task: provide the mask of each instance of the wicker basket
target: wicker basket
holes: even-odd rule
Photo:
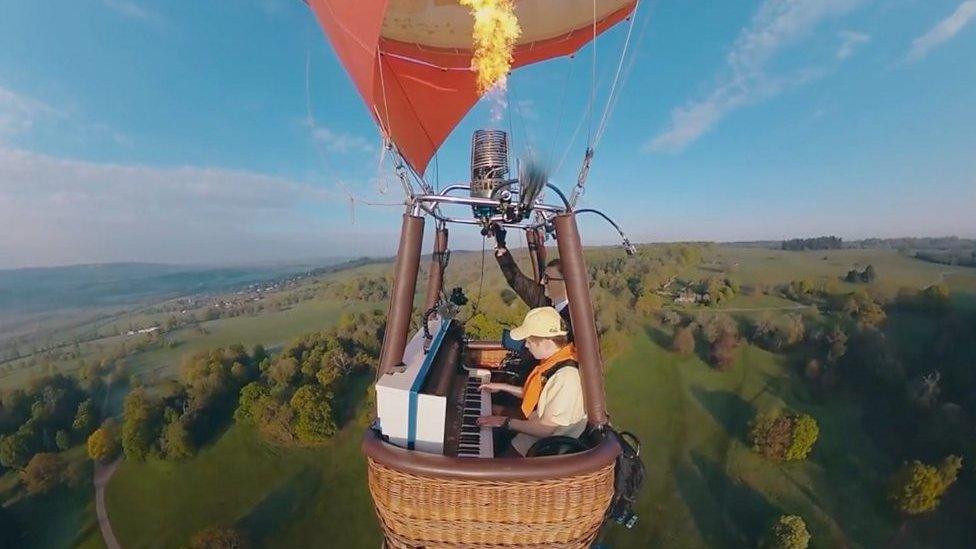
[[[489,481],[434,478],[401,472],[369,459],[368,478],[370,491],[389,547],[400,548],[466,547],[487,548],[522,547],[588,547],[597,535],[613,493],[614,465],[612,461],[593,472],[549,480]]]

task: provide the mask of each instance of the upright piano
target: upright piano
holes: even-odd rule
[[[421,328],[405,347],[403,367],[383,375],[376,383],[377,419],[380,431],[389,442],[410,450],[462,457],[489,458],[494,456],[492,428],[477,426],[478,416],[491,414],[491,394],[479,390],[480,385],[491,380],[491,371],[471,361],[472,354],[464,352],[465,339],[462,326],[454,320],[435,317],[429,321],[430,339]]]

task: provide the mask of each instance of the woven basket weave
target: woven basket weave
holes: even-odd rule
[[[594,472],[550,480],[498,481],[473,481],[419,476],[398,471],[369,459],[368,478],[369,486],[388,548],[443,547],[500,548],[514,547],[577,548],[588,547],[598,533],[613,494],[614,466],[613,461]]]

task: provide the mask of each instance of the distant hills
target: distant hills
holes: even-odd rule
[[[874,238],[846,241],[836,237],[799,238],[781,241],[766,240],[760,241],[742,241],[723,243],[723,245],[736,248],[756,248],[796,250],[849,249],[874,249],[891,250],[926,261],[945,264],[976,267],[976,239],[959,238],[955,236],[941,237],[909,237],[884,239]]]
[[[56,310],[125,305],[163,298],[200,293],[224,291],[253,283],[306,272],[341,263],[348,258],[327,258],[315,262],[219,266],[180,265],[148,263],[117,263],[0,270],[0,316],[15,313],[36,313]]]

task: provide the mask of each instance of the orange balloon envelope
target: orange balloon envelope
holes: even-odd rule
[[[423,175],[432,156],[454,128],[479,99],[475,74],[471,69],[473,19],[469,10],[456,0],[306,0],[379,126],[415,171]],[[637,0],[514,0],[515,12],[522,30],[513,53],[513,68],[574,53],[599,34],[627,17],[633,11]]]

